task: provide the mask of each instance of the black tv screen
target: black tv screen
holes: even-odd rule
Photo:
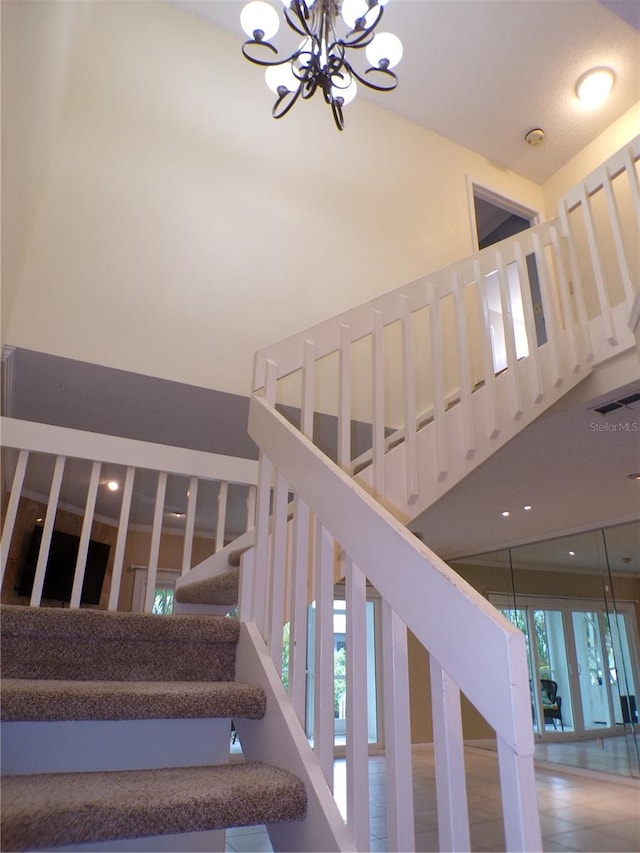
[[[54,530],[52,534],[50,549],[46,567],[42,599],[65,602],[70,601],[74,574],[80,541],[78,536],[73,535]],[[81,596],[81,604],[99,605],[103,582],[109,556],[110,545],[90,540],[88,548],[86,567]],[[36,525],[31,535],[18,589],[18,595],[30,597],[32,591],[42,536],[43,528]]]

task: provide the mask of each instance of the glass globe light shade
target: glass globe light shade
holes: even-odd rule
[[[366,0],[343,0],[341,11],[341,16],[348,27],[353,30],[358,19],[366,17],[369,10],[369,6]]]
[[[283,86],[290,92],[294,92],[298,87],[300,83],[293,72],[290,63],[286,63],[282,65],[276,65],[268,67],[265,72],[265,80],[269,88],[276,94],[278,94],[278,88]]]
[[[576,94],[580,100],[587,109],[593,109],[601,105],[607,98],[615,82],[615,74],[610,68],[597,68],[589,71],[581,77],[576,85]]]
[[[272,6],[262,0],[253,0],[242,9],[240,21],[243,30],[251,39],[258,30],[263,33],[262,39],[268,40],[278,32],[280,20],[278,14]]]
[[[402,43],[398,37],[391,33],[384,32],[376,35],[370,44],[366,47],[366,56],[372,67],[376,68],[380,67],[381,62],[387,61],[386,67],[391,68],[395,67],[400,61],[403,55],[403,48]]]
[[[331,93],[334,98],[342,98],[343,105],[347,105],[354,100],[357,94],[357,84],[355,79],[351,78],[347,85],[347,80],[341,78],[336,74],[332,79],[335,81],[331,88]]]

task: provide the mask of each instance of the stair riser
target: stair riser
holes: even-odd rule
[[[58,853],[65,851],[72,853],[84,851],[91,853],[143,853],[174,853],[222,853],[225,849],[226,830],[215,830],[211,831],[162,835],[103,842],[93,842],[86,844],[69,845],[55,848],[44,848],[44,850],[54,850]]]
[[[4,776],[33,773],[152,769],[159,767],[201,766],[227,763],[229,756],[230,728],[231,721],[227,719],[164,719],[157,720],[43,722],[11,722],[2,724],[1,771]]]

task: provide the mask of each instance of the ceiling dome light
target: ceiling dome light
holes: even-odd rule
[[[393,68],[399,63],[403,55],[403,48],[402,43],[398,37],[391,33],[383,32],[376,35],[373,40],[366,49],[366,56],[371,65],[375,68]]]
[[[275,94],[279,94],[279,88],[284,87],[288,92],[295,91],[298,87],[300,81],[295,75],[290,64],[269,66],[265,72],[265,80],[268,86]]]
[[[369,10],[369,6],[366,0],[343,0],[341,11],[342,18],[350,29],[354,29],[356,25],[357,20],[365,18]]]
[[[593,69],[585,73],[578,81],[576,85],[576,93],[578,98],[587,109],[594,109],[604,103],[610,92],[615,82],[615,73],[611,69],[602,67]]]
[[[107,488],[111,491],[118,491],[120,487],[119,483],[115,480],[111,480],[106,483]]]
[[[240,21],[243,31],[251,38],[260,41],[269,39],[276,34],[279,28],[280,19],[275,9],[267,3],[262,0],[254,0],[243,7],[240,17]]]

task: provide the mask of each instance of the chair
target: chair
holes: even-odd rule
[[[557,728],[556,720],[560,721],[562,732],[564,728],[561,711],[562,697],[557,694],[558,685],[555,681],[547,679],[540,679],[542,702],[545,723],[550,720],[555,730]]]

